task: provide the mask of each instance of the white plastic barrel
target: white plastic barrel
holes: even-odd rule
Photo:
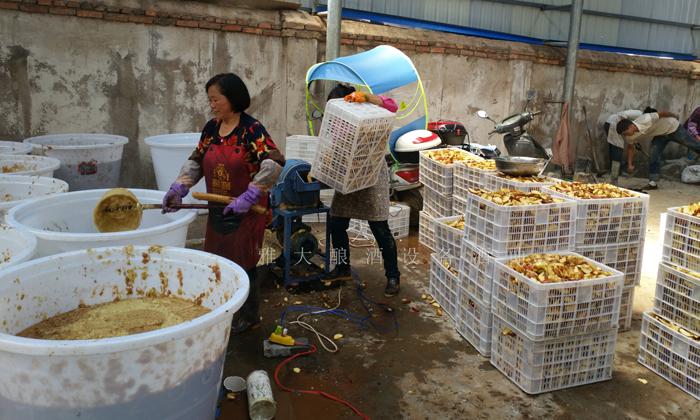
[[[0,141],[0,154],[24,155],[29,154],[32,150],[32,146],[28,144],[22,142],[12,141]]]
[[[61,162],[57,159],[49,157],[25,155],[0,155],[0,174],[11,175],[28,175],[52,177],[55,171],[61,166]]]
[[[10,209],[6,216],[6,221],[10,226],[29,231],[37,237],[37,256],[46,256],[73,250],[116,245],[163,245],[184,247],[186,242],[188,226],[196,217],[194,210],[183,210],[173,213],[162,214],[160,210],[144,210],[140,227],[132,231],[105,233],[99,233],[93,223],[93,211],[98,201],[107,190],[103,189],[64,193],[28,201]],[[163,192],[152,190],[130,189],[143,204],[162,202]]]
[[[55,178],[19,175],[0,175],[0,222],[4,217],[4,213],[10,209],[26,200],[59,193],[63,193],[68,191],[68,184],[64,181]]]
[[[232,318],[248,296],[249,284],[245,271],[229,260],[209,253],[180,248],[114,247],[76,251],[34,260],[0,271],[0,345],[0,419],[64,420],[85,419],[114,420],[214,420]],[[77,308],[80,304],[92,305],[130,297],[151,289],[202,302],[211,312],[187,322],[158,330],[121,337],[91,340],[43,340],[18,337],[14,334],[44,319]],[[132,271],[136,274],[133,284],[125,279],[126,273]]]
[[[35,254],[37,243],[36,238],[30,233],[22,231],[0,224],[0,272],[9,267],[31,259]]]
[[[68,182],[72,191],[101,188],[110,188],[118,186],[124,144],[128,144],[128,138],[121,136],[106,134],[55,134],[28,138],[23,141],[33,146],[33,154],[53,157],[61,160],[61,168],[57,170],[55,176]]]
[[[155,174],[157,183],[158,189],[162,191],[167,191],[175,180],[182,166],[193,152],[199,141],[201,133],[175,133],[145,137],[144,142],[149,146]],[[191,190],[191,192],[206,192],[206,186],[203,178]],[[207,204],[207,202],[193,199],[190,194],[182,201],[186,203],[192,203]]]

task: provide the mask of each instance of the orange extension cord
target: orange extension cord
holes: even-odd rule
[[[357,415],[364,420],[370,420],[370,417],[354,407],[351,403],[333,395],[322,391],[312,390],[301,390],[289,388],[283,385],[279,379],[279,372],[281,368],[296,358],[312,354],[318,351],[315,345],[310,345],[310,350],[292,355],[283,361],[275,368],[274,377],[275,382],[282,390],[290,393],[295,392],[306,394],[319,395],[326,398],[344,405],[351,409]]]

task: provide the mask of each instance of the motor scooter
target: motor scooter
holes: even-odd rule
[[[488,133],[491,135],[495,133],[504,135],[503,142],[507,151],[510,156],[530,157],[535,158],[550,159],[551,157],[547,150],[538,143],[533,136],[526,132],[525,126],[537,115],[541,113],[540,111],[531,112],[527,111],[528,101],[523,112],[506,117],[501,122],[497,122],[490,117],[486,111],[480,110],[476,113],[479,118],[486,119],[494,123],[494,130]]]

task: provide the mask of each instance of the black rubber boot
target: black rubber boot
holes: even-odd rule
[[[259,283],[257,279],[257,268],[245,271],[248,274],[250,287],[248,296],[245,302],[239,311],[234,315],[232,323],[232,334],[240,334],[260,325],[259,304]]]
[[[392,278],[388,278],[386,287],[384,293],[386,297],[392,297],[398,295],[398,294],[400,290],[400,282],[399,278],[391,277]]]
[[[323,276],[325,280],[348,280],[352,278],[350,266],[348,265],[336,265],[336,267],[327,274]]]

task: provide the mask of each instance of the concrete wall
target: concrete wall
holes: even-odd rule
[[[255,11],[195,2],[142,1],[72,2],[44,0],[0,3],[0,138],[17,140],[34,135],[68,132],[107,132],[128,136],[131,140],[125,151],[122,185],[153,187],[155,182],[144,137],[171,132],[199,131],[208,118],[208,106],[203,86],[210,76],[223,71],[234,71],[244,78],[254,99],[249,112],[262,121],[282,148],[287,135],[305,133],[304,88],[305,71],[314,63],[322,60],[324,23],[319,18],[288,11]],[[532,133],[548,147],[556,131],[561,105],[557,102],[562,88],[564,52],[560,49],[499,42],[429,32],[382,27],[355,22],[344,22],[342,54],[349,54],[386,42],[407,51],[423,78],[429,100],[430,118],[454,118],[466,124],[473,141],[501,144],[498,137],[487,138],[492,125],[473,116],[477,109],[484,108],[495,118],[521,111],[528,89],[537,91],[535,108],[546,112],[532,123]],[[687,115],[700,101],[698,65],[582,52],[577,81],[574,138],[582,145],[584,126],[581,104],[587,106],[590,128],[597,131],[599,116],[620,109],[653,105]],[[604,162],[608,155],[604,141],[595,146]]]

